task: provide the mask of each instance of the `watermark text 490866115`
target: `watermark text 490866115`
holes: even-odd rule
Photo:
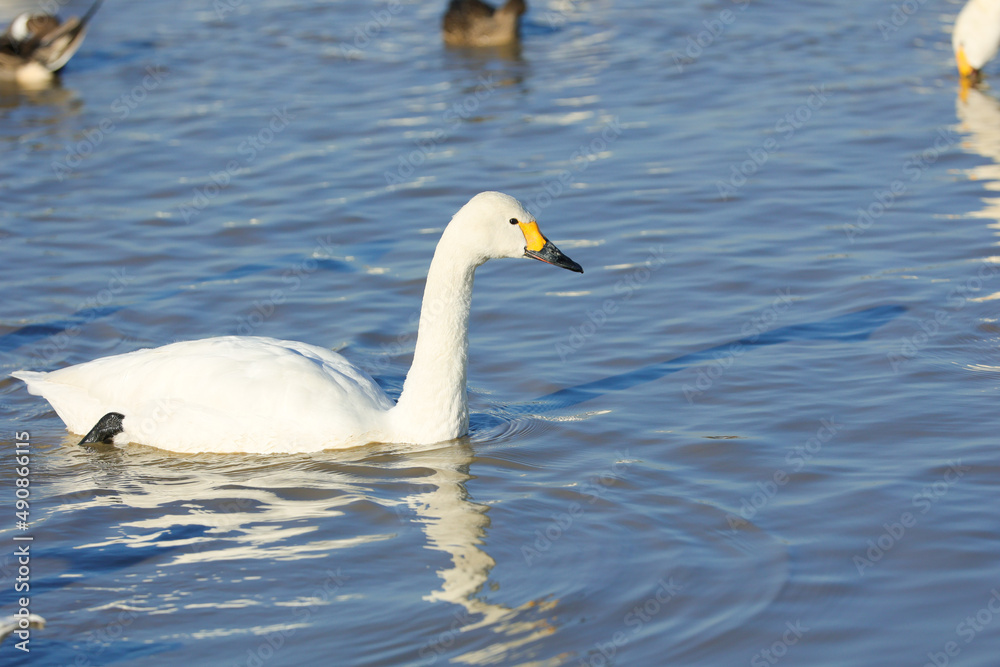
[[[17,595],[17,609],[14,615],[16,627],[11,632],[20,640],[14,644],[16,649],[30,653],[31,626],[40,624],[41,618],[31,612],[30,590],[31,560],[31,543],[34,537],[17,533],[13,538],[14,544],[14,560],[16,571],[13,581],[14,590]],[[15,448],[14,452],[15,474],[14,482],[15,512],[16,527],[18,531],[25,532],[29,529],[31,472],[30,467],[30,434],[25,431],[15,432]]]

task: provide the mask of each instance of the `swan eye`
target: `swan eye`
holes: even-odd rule
[[[511,218],[509,221],[510,224],[513,225],[519,224],[519,221],[515,218]]]

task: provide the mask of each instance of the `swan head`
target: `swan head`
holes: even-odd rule
[[[535,219],[517,199],[499,192],[482,192],[474,197],[457,212],[445,232],[452,242],[460,245],[463,251],[475,259],[477,265],[490,259],[503,258],[531,258],[573,271],[583,273],[582,267],[564,254],[542,234]]]

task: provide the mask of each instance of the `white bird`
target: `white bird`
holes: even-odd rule
[[[468,432],[468,413],[466,385],[469,317],[475,269],[489,259],[528,257],[581,273],[581,266],[567,257],[542,235],[533,216],[515,199],[498,191],[478,194],[457,212],[442,234],[428,270],[413,360],[396,405],[369,375],[332,351],[309,344],[258,337],[224,337],[189,341],[103,358],[49,372],[19,371],[11,374],[27,383],[29,392],[46,398],[72,433],[89,433],[83,442],[139,443],[177,452],[237,452],[258,453],[307,452],[356,446],[372,442],[428,444],[454,439]]]
[[[956,19],[952,36],[952,43],[957,66],[963,81],[974,83],[980,79],[980,71],[996,54],[1000,45],[1000,0],[970,0],[961,11]]]
[[[7,637],[16,632],[20,631],[29,630],[33,628],[44,629],[46,625],[46,620],[42,617],[34,613],[30,613],[24,616],[20,616],[16,614],[11,614],[6,617],[0,617],[0,642],[3,642]]]

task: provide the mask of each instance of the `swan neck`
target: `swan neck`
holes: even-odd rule
[[[398,438],[402,441],[432,443],[459,437],[468,430],[467,380],[468,328],[475,269],[477,265],[460,252],[451,251],[443,238],[436,251],[428,272],[421,309],[413,361],[394,412]]]

